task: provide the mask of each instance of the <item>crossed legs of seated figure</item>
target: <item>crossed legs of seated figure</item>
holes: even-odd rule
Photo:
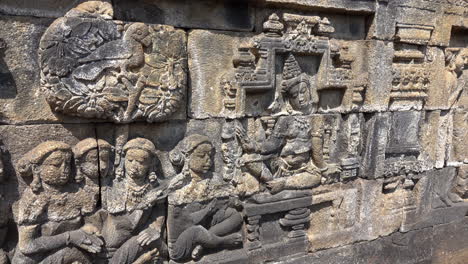
[[[160,238],[146,246],[142,247],[138,241],[137,242],[138,237],[136,236],[130,239],[123,244],[113,255],[108,264],[133,263],[144,253],[152,250],[156,248],[161,252],[165,252],[166,245],[162,240],[162,238]]]
[[[70,264],[74,263],[87,264],[91,264],[92,262],[86,254],[82,251],[81,250],[74,247],[65,247],[48,256],[39,263],[44,264]]]
[[[195,259],[200,258],[203,250],[203,248],[213,248],[221,246],[233,246],[242,242],[242,236],[238,233],[233,233],[239,230],[239,228],[242,223],[242,217],[234,208],[227,208],[222,215],[213,219],[212,226],[208,229],[200,225],[193,226],[185,230],[178,238],[175,244],[172,258],[176,260],[181,260],[189,257],[190,256]]]

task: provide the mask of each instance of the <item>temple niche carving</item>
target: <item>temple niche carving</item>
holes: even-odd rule
[[[301,15],[285,13],[280,16],[273,12],[263,24],[262,33],[249,40],[244,41],[239,45],[237,54],[233,58],[234,69],[220,78],[220,87],[223,91],[224,98],[221,115],[229,118],[253,115],[261,115],[308,114],[320,111],[344,112],[358,109],[364,103],[367,84],[365,73],[358,62],[354,63],[359,44],[329,38],[335,29],[327,17]],[[282,69],[278,69],[278,64],[283,65]],[[289,100],[297,97],[297,102]],[[229,81],[226,76],[231,76]]]
[[[42,37],[39,52],[41,68],[41,85],[52,110],[81,117],[110,120],[119,123],[125,123],[137,120],[144,120],[154,122],[169,119],[184,105],[186,95],[187,75],[187,63],[186,40],[184,32],[165,25],[147,25],[143,23],[127,23],[112,20],[113,12],[111,4],[97,1],[88,1],[69,11],[65,16],[54,21]]]

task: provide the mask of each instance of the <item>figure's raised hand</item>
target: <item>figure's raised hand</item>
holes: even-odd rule
[[[101,236],[100,230],[95,226],[91,224],[86,224],[80,229],[82,230],[88,234],[92,234],[94,235]]]
[[[246,130],[240,125],[239,125],[235,127],[236,136],[240,139],[242,139],[246,138],[247,134],[246,135]]]
[[[255,148],[253,143],[248,138],[246,130],[241,126],[236,126],[236,135],[238,138],[241,144],[243,149],[248,152],[254,151]]]

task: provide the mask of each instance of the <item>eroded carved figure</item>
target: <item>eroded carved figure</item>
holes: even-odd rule
[[[332,182],[337,181],[332,176],[337,174],[342,170],[338,164],[327,164],[324,159],[322,150],[323,144],[321,135],[313,132],[311,126],[320,124],[312,122],[311,117],[291,116],[284,116],[277,119],[274,124],[273,131],[270,136],[261,140],[248,137],[244,128],[240,126],[237,127],[237,135],[244,150],[243,163],[250,172],[257,179],[266,184],[267,188],[273,193],[277,193],[283,190],[290,189],[305,189],[315,187],[322,183]],[[274,172],[270,172],[264,161],[271,160],[270,168],[274,168]]]
[[[237,204],[236,199],[232,196],[233,188],[212,174],[214,148],[208,137],[195,134],[186,137],[171,154],[171,159],[175,165],[181,167],[181,172],[171,181],[170,185],[168,230],[169,234],[169,250],[171,258],[176,261],[186,261],[190,259],[199,260],[206,251],[239,246],[242,242],[242,236],[239,232],[242,221],[242,217],[236,208]]]
[[[57,19],[48,29],[41,39],[39,54],[41,66],[41,85],[46,94],[46,98],[53,110],[81,117],[107,119],[120,123],[141,120],[152,122],[168,119],[179,109],[184,102],[186,90],[187,69],[186,38],[184,32],[169,26],[134,23],[127,24],[117,21],[112,21],[112,5],[97,1],[89,1],[68,12],[65,17]]]
[[[103,245],[103,241],[97,236],[82,228],[83,222],[80,200],[76,200],[74,194],[77,190],[77,186],[73,182],[71,167],[72,157],[72,149],[68,144],[56,141],[48,141],[40,144],[25,155],[18,163],[18,171],[26,181],[30,182],[28,187],[23,193],[19,202],[19,210],[16,220],[18,226],[19,240],[12,263],[70,263],[74,262],[85,263],[92,263],[88,253],[98,253]]]
[[[466,167],[468,161],[468,157],[466,152],[468,137],[468,103],[467,76],[462,72],[468,64],[468,49],[451,48],[447,48],[445,52],[446,68],[445,76],[446,80],[446,88],[449,95],[448,102],[450,119],[453,125],[452,144],[452,157],[448,163],[458,167],[458,176],[454,182],[454,187],[450,197],[453,202],[463,202],[467,195],[468,185]]]
[[[74,158],[76,169],[76,180],[81,183],[80,190],[77,194],[79,199],[84,203],[81,209],[83,215],[88,215],[95,212],[97,209],[97,204],[100,199],[101,190],[104,190],[105,186],[101,185],[106,179],[111,170],[111,162],[112,146],[107,142],[101,139],[89,138],[81,141],[73,147]]]
[[[121,165],[124,172],[122,176],[117,178],[107,187],[103,209],[97,212],[89,218],[88,224],[100,233],[106,246],[102,253],[96,257],[102,261],[108,260],[108,263],[145,263],[151,261],[158,263],[167,257],[166,251],[164,226],[166,217],[165,192],[165,186],[159,183],[156,171],[157,158],[156,149],[152,142],[143,138],[136,138],[127,142],[122,149],[124,155]]]

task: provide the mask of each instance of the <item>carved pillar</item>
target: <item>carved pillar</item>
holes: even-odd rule
[[[246,225],[247,231],[247,241],[246,246],[248,250],[254,250],[262,247],[260,240],[260,228],[259,224],[261,217],[260,215],[257,215],[253,216],[247,217],[247,221]]]

